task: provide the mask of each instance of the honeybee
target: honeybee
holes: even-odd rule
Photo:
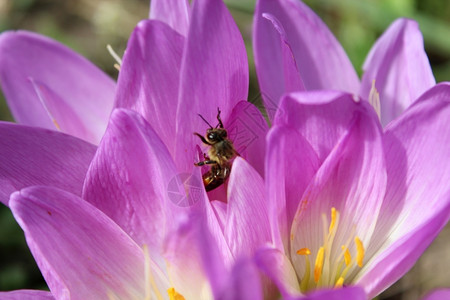
[[[218,107],[217,119],[218,123],[214,128],[202,115],[198,114],[202,119],[211,128],[208,128],[205,137],[196,132],[193,134],[200,138],[203,143],[209,146],[208,155],[204,154],[204,160],[193,164],[196,166],[211,165],[210,170],[202,176],[206,191],[210,191],[218,187],[224,183],[230,175],[231,167],[231,160],[235,157],[239,155],[235,149],[231,140],[227,139],[227,131],[224,127],[220,115],[221,111]]]

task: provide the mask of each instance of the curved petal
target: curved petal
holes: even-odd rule
[[[266,247],[258,250],[255,256],[255,260],[259,268],[275,283],[284,299],[284,298],[288,298],[293,295],[300,295],[300,288],[295,271],[289,260],[282,251],[274,248]]]
[[[90,202],[116,222],[120,226],[140,245],[145,244],[149,247],[150,253],[153,253],[161,248],[163,238],[170,223],[166,223],[167,214],[166,203],[172,199],[178,201],[177,195],[181,195],[185,193],[183,184],[178,184],[178,179],[175,167],[166,147],[157,135],[143,118],[134,112],[123,109],[115,109],[112,114],[107,130],[87,174],[83,190],[83,198]]]
[[[228,185],[228,195],[227,218],[224,233],[225,237],[234,257],[247,256],[252,256],[254,252],[257,248],[270,241],[270,226],[268,220],[268,214],[263,180],[257,172],[242,158],[238,157],[234,162]]]
[[[264,299],[262,286],[260,278],[260,275],[253,262],[246,260],[239,260],[233,267],[232,271],[230,273],[222,293],[215,299],[220,300],[245,300],[249,299],[256,300],[262,300]]]
[[[444,211],[448,208],[450,202],[449,187],[450,175],[447,171],[450,167],[449,163],[450,151],[448,147],[450,140],[450,133],[448,122],[450,115],[450,83],[441,83],[429,90],[398,118],[387,127],[384,142],[388,180],[387,192],[381,208],[379,224],[375,230],[375,236],[367,253],[378,261],[377,255],[382,255],[387,261],[391,259],[384,251],[395,253],[400,250],[404,252],[405,262],[397,268],[405,272],[411,267],[415,260],[416,254],[423,251],[422,246],[427,245],[440,229],[439,224],[432,221],[440,214],[442,220],[437,222],[446,222]],[[373,288],[375,292],[383,290],[387,284],[383,278],[390,275],[387,267],[385,273],[377,273],[378,281],[383,281],[382,285]],[[413,232],[423,227],[425,233],[421,242],[414,238]],[[396,250],[402,243],[409,244],[408,252],[404,249]],[[412,237],[415,241],[407,241],[408,236]],[[368,264],[367,272],[371,272]]]
[[[189,0],[152,0],[150,3],[150,19],[158,20],[164,22],[176,31],[182,35],[186,36],[188,30],[189,24]]]
[[[224,125],[228,132],[228,135],[238,153],[262,176],[264,175],[264,164],[266,144],[266,140],[265,138],[268,131],[268,125],[261,113],[252,103],[245,101],[240,101],[233,109],[230,117]]]
[[[298,91],[305,90],[292,49],[283,27],[276,17],[268,13],[264,13],[260,16],[257,12],[255,15],[255,21],[254,44],[256,69],[260,88],[263,98],[265,107],[269,117],[272,121],[278,106],[282,95],[287,92]],[[263,22],[270,22],[272,29],[268,28],[267,24],[260,24]]]
[[[177,291],[187,299],[211,299],[212,295],[222,290],[226,280],[225,267],[221,251],[216,243],[211,233],[204,224],[205,219],[200,216],[194,215],[189,220],[180,226],[178,230],[169,235],[166,241],[165,252],[170,277]]]
[[[181,69],[181,79],[176,120],[176,154],[175,161],[179,171],[190,172],[195,155],[195,145],[199,144],[198,138],[194,136],[193,132],[205,133],[208,126],[196,114],[200,114],[211,123],[215,123],[218,107],[222,112],[222,121],[227,121],[234,106],[240,101],[247,99],[248,85],[248,65],[245,47],[240,33],[224,3],[220,0],[198,0],[193,2],[191,21],[184,51]]]
[[[44,129],[36,128],[5,122],[0,122],[0,157],[4,158],[0,160],[0,200],[3,204],[8,205],[10,194],[25,187],[35,185],[45,185],[58,187],[77,195],[81,195],[82,187],[86,172],[96,150],[95,146],[84,141],[65,134]]]
[[[369,270],[364,273],[361,278],[357,279],[357,284],[363,287],[371,299],[380,293],[404,275],[413,265],[447,223],[450,218],[450,192],[444,197],[447,203],[446,207],[441,209],[427,219],[426,223],[414,228],[407,234],[398,239],[390,245],[381,253],[368,263]]]
[[[114,81],[88,61],[64,46],[48,38],[27,31],[18,31],[16,32],[6,32],[0,35],[0,80],[1,86],[13,115],[19,123],[51,129],[60,129],[67,133],[86,140],[95,144],[99,142],[104,132],[113,104],[115,85]]]
[[[267,139],[268,148],[266,159],[266,186],[270,220],[274,242],[279,249],[283,249],[283,244],[288,250],[290,228],[301,196],[310,182],[319,167],[319,161],[317,155],[310,145],[300,133],[288,126],[282,125],[275,125],[271,129]]]
[[[45,291],[33,290],[15,290],[17,291],[4,292],[0,292],[0,298],[3,300],[48,300],[55,299],[50,292]]]
[[[313,91],[309,92],[298,92],[289,94],[283,97],[280,108],[277,112],[273,125],[284,125],[296,130],[307,140],[317,154],[320,164],[322,163],[348,128],[358,107],[353,97],[348,93],[333,91]]]
[[[333,207],[340,213],[334,226],[336,229],[333,240],[333,245],[347,245],[351,252],[356,247],[346,241],[359,237],[364,245],[368,245],[375,227],[385,191],[386,185],[386,170],[382,140],[382,130],[379,124],[377,115],[367,102],[359,102],[353,121],[348,130],[322,165],[306,190],[299,202],[292,226],[291,235],[291,258],[298,275],[302,277],[305,269],[305,259],[300,255],[296,254],[297,250],[306,247],[315,255],[324,243],[323,232],[331,231],[324,222],[323,215],[329,220],[330,213]],[[330,256],[324,264],[328,264],[330,270],[337,269],[337,265],[333,265],[338,259],[341,251],[332,251]],[[351,270],[346,278],[351,278]],[[327,276],[336,276],[333,272]],[[330,279],[325,278],[324,282]]]
[[[362,79],[361,90],[360,94],[364,100],[368,100],[373,81],[375,80],[375,86],[380,95],[381,117],[381,121],[383,125],[387,124],[398,116],[425,91],[435,85],[435,80],[432,73],[431,67],[426,54],[424,50],[423,39],[417,23],[413,20],[403,19],[398,19],[391,25],[375,44],[371,50],[364,64],[364,74]]]
[[[175,140],[175,122],[181,61],[184,43],[184,38],[162,22],[145,20],[139,23],[132,34],[125,54],[119,75],[115,107],[121,107],[137,111],[145,118],[165,143],[169,150],[173,152]]]
[[[255,12],[254,38],[255,52],[255,63],[260,73],[272,73],[273,80],[282,75],[280,66],[273,66],[281,61],[279,46],[279,38],[273,31],[272,24],[263,19],[262,14],[267,13],[278,19],[284,29],[296,61],[300,76],[306,90],[321,89],[337,89],[357,94],[359,90],[359,81],[355,71],[343,49],[327,27],[314,12],[301,1],[291,0],[258,0]],[[276,55],[274,60],[272,55]]]
[[[55,188],[45,187],[29,187],[13,194],[10,203],[11,209],[16,219],[24,231],[29,246],[45,279],[55,298],[92,299],[119,298],[128,299],[145,297],[144,257],[141,249],[110,219],[100,211],[82,199],[67,192]]]

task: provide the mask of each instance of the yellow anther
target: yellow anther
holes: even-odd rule
[[[185,299],[181,294],[177,293],[175,289],[172,287],[167,290],[169,297],[170,300],[185,300]]]
[[[310,255],[311,253],[309,249],[307,248],[302,248],[298,250],[297,253],[299,255]]]
[[[337,288],[341,288],[343,285],[344,281],[344,277],[339,277],[339,278],[336,282],[334,287]]]
[[[357,237],[355,237],[355,241],[357,252],[356,261],[359,267],[362,267],[363,263],[363,262],[365,251],[362,241]]]
[[[341,247],[344,252],[344,260],[347,267],[350,264],[351,260],[351,255],[347,247],[343,245],[342,247],[341,245]]]
[[[337,212],[335,208],[333,207],[332,206],[331,213],[331,222],[329,228],[329,232],[330,234],[335,225],[336,221]]]
[[[315,283],[317,283],[321,277],[324,259],[324,247],[320,247],[320,248],[317,254],[315,263],[314,274],[314,279]]]

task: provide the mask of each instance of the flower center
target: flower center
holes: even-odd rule
[[[309,248],[301,248],[296,253],[305,257],[306,262],[304,275],[300,283],[300,288],[303,293],[321,287],[334,287],[338,288],[343,286],[346,277],[357,265],[360,269],[363,265],[365,251],[362,241],[355,234],[355,230],[352,230],[347,237],[346,242],[338,249],[334,242],[339,224],[340,214],[334,207],[331,210],[331,218],[329,226],[326,215],[322,213],[322,220],[324,235],[323,244],[318,250],[316,256],[313,270],[311,270],[311,264],[309,256],[311,252]],[[354,253],[353,258],[350,252],[350,247]],[[352,246],[352,240],[354,243]]]

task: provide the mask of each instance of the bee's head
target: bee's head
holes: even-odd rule
[[[208,142],[212,143],[216,143],[221,141],[227,138],[227,132],[225,129],[221,128],[211,128],[207,129],[206,135],[205,137]]]

